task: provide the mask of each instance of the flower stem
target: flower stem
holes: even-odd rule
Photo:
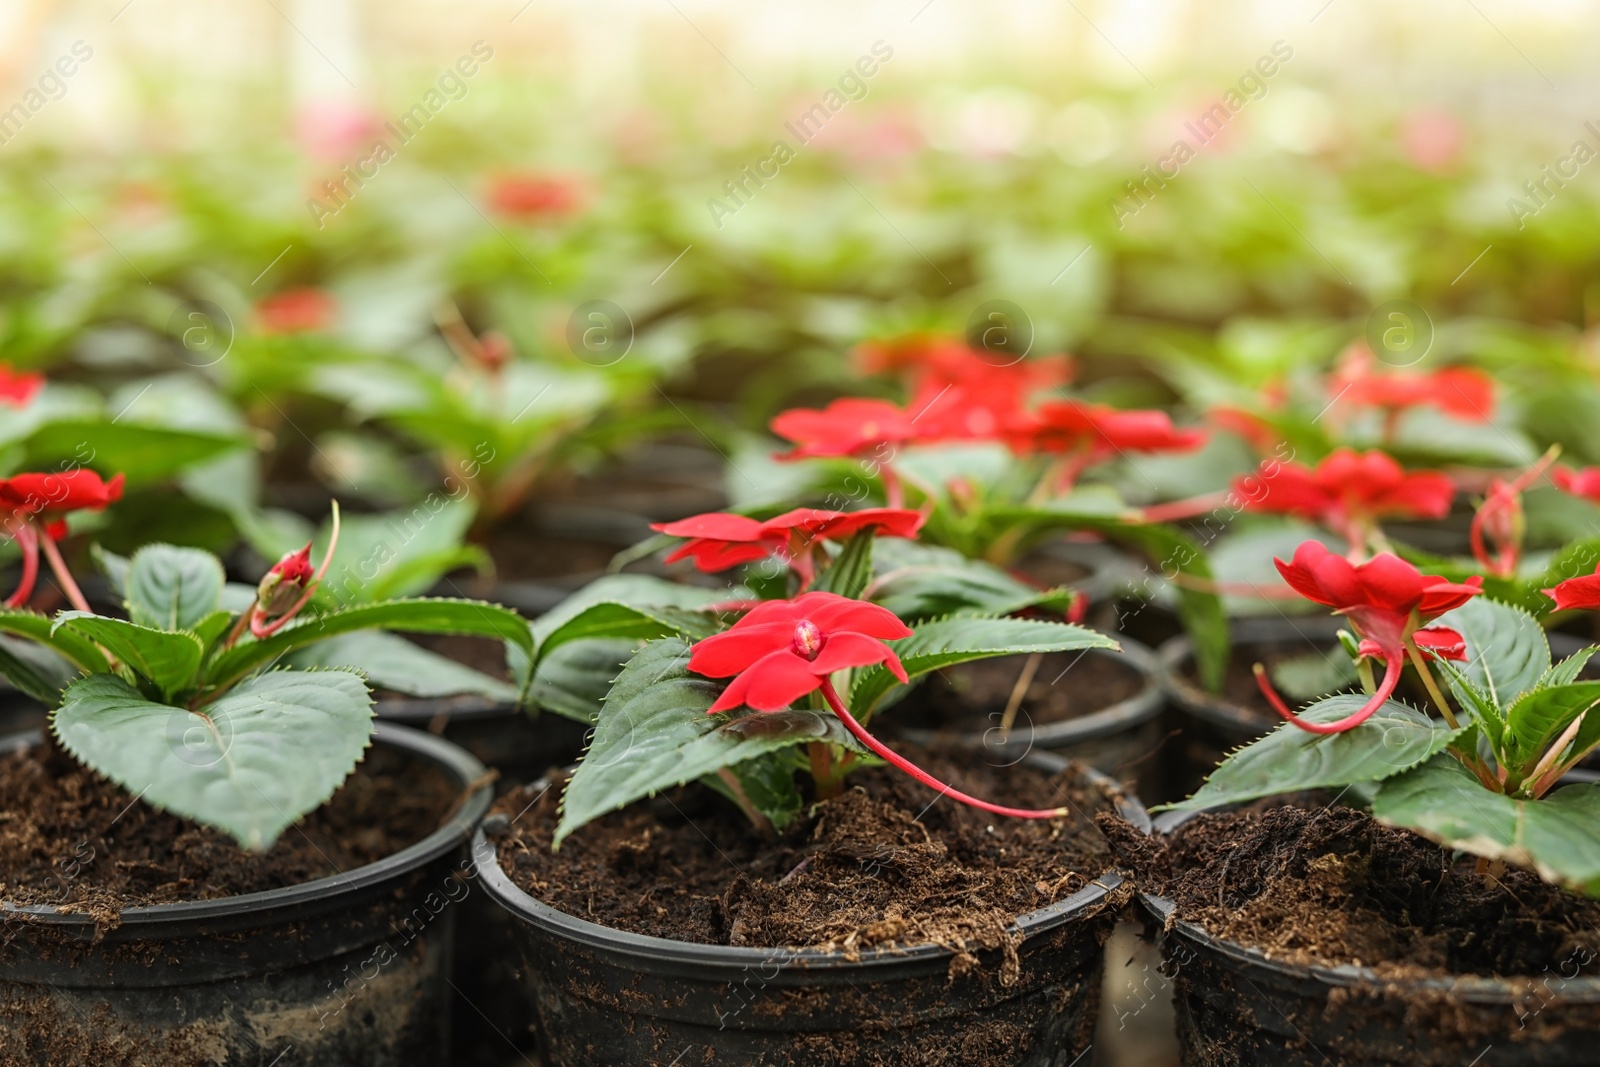
[[[820,690],[830,708],[851,734],[873,753],[923,784],[966,805],[995,814],[1019,818],[1042,819],[1058,818],[1069,813],[1071,808],[1040,809],[1036,810],[1018,809],[997,805],[971,797],[942,782],[884,745],[869,733],[851,714],[839,697],[830,680],[824,678]]]
[[[1291,711],[1276,692],[1268,679],[1264,665],[1258,663],[1253,666],[1259,689],[1277,713],[1287,721],[1306,731],[1319,734],[1340,733],[1354,728],[1370,718],[1389,697],[1398,683],[1404,662],[1400,656],[1392,656],[1385,661],[1385,673],[1377,689],[1362,708],[1343,719],[1327,724],[1311,722]]]
[[[16,526],[13,535],[22,553],[22,572],[17,588],[5,602],[6,606],[16,608],[24,606],[33,593],[37,580],[39,557],[38,530],[32,525],[24,521]]]
[[[89,614],[94,613],[68,569],[53,539],[47,531],[35,531],[40,546],[66,596],[76,609]]]
[[[1407,638],[1406,651],[1430,696],[1435,702],[1451,729],[1459,729],[1459,725],[1448,702],[1444,696],[1420,652],[1412,641]]]

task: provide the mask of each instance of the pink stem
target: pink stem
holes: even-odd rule
[[[1224,490],[1183,500],[1154,505],[1140,510],[1140,520],[1148,525],[1196,517],[1223,505],[1230,494]]]
[[[24,521],[16,526],[14,536],[22,553],[22,572],[17,589],[5,602],[6,606],[14,608],[22,607],[31,597],[35,587],[38,573],[39,555],[38,533],[35,527]]]
[[[1385,673],[1376,690],[1366,705],[1346,718],[1327,724],[1310,722],[1289,709],[1273,688],[1266,675],[1266,668],[1260,663],[1255,664],[1254,671],[1260,690],[1277,713],[1287,721],[1306,731],[1319,734],[1334,734],[1352,729],[1367,720],[1389,698],[1399,681],[1404,661],[1402,656],[1392,655],[1385,659]]]
[[[1004,816],[1035,819],[1050,819],[1062,817],[1070,812],[1071,808],[1059,808],[1043,810],[1018,809],[997,805],[971,797],[942,782],[885,746],[868,732],[850,713],[841,700],[829,679],[823,678],[820,690],[831,709],[849,731],[873,753],[918,781],[955,800],[981,810]]]
[[[880,476],[885,492],[887,508],[904,508],[904,491],[902,483],[897,474],[888,463],[882,463],[879,469]]]
[[[47,531],[37,531],[36,537],[53,571],[69,600],[77,610],[90,614],[94,613],[69,571],[53,539]]]

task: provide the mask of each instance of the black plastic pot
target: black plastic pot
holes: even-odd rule
[[[1152,795],[1163,802],[1189,795],[1226,754],[1270,732],[1281,720],[1201,687],[1186,671],[1193,659],[1193,644],[1185,634],[1168,639],[1155,654],[1169,706],[1175,711],[1176,739],[1167,749],[1163,776],[1170,791]],[[1347,624],[1342,618],[1319,615],[1232,620],[1230,624],[1231,652],[1234,661],[1249,664],[1285,649],[1303,653],[1317,647],[1339,655],[1336,632]]]
[[[1162,730],[1159,718],[1165,698],[1155,654],[1134,639],[1118,636],[1123,651],[1089,649],[1083,654],[1108,658],[1138,673],[1143,680],[1139,691],[1128,698],[1087,715],[1064,721],[1036,724],[1026,716],[1027,703],[1020,705],[1017,723],[1003,737],[997,726],[961,733],[905,727],[895,729],[895,734],[922,745],[954,745],[984,753],[990,763],[1013,764],[1028,752],[1043,748],[1063,757],[1075,759],[1132,784],[1147,767],[1154,773],[1154,761],[1146,758],[1160,745]],[[973,724],[985,722],[979,709],[974,709]],[[998,723],[998,708],[990,718]]]
[[[430,764],[461,787],[462,801],[439,830],[384,860],[298,886],[219,899],[125,909],[118,924],[97,938],[93,920],[46,905],[0,908],[0,1063],[64,1067],[117,1065],[259,1067],[274,1063],[350,1067],[421,1067],[445,1063],[450,1023],[452,933],[459,904],[471,891],[472,866],[464,860],[467,837],[492,800],[480,763],[442,739],[388,723],[378,723],[374,743]],[[36,736],[9,739],[12,745],[35,743]]]
[[[519,784],[545,774],[550,768],[567,766],[580,756],[587,742],[588,727],[555,713],[541,713],[534,717],[512,704],[469,695],[442,698],[380,697],[376,704],[377,717],[438,735],[466,750],[483,764],[499,771],[501,785]]]
[[[932,944],[856,955],[810,949],[740,948],[682,942],[613,930],[558,911],[526,894],[500,869],[494,847],[479,831],[472,848],[482,886],[512,916],[511,948],[519,957],[524,1030],[535,1030],[546,1067],[636,1063],[825,1064],[835,1067],[951,1062],[1022,1067],[1065,1067],[1078,1062],[1092,1040],[1100,993],[1102,946],[1115,920],[1114,895],[1124,880],[1110,872],[1066,900],[1016,920],[1021,976],[1010,986],[1000,983],[997,953],[973,973],[951,977],[952,950]],[[1120,796],[1123,816],[1147,828],[1150,822],[1141,805],[1104,776],[1094,776]],[[1065,768],[1066,761],[1047,753],[1032,753],[1027,761],[1052,773]]]
[[[1142,893],[1140,902],[1162,939],[1165,974],[1175,976],[1178,1034],[1185,1067],[1375,1067],[1402,1064],[1422,1067],[1593,1067],[1600,1047],[1600,978],[1583,975],[1573,959],[1569,967],[1556,960],[1544,976],[1510,979],[1474,976],[1404,979],[1382,978],[1365,966],[1306,966],[1272,959],[1259,950],[1211,935],[1197,925],[1174,918],[1175,905],[1166,898]],[[1174,811],[1156,820],[1156,832],[1167,833],[1195,813]]]

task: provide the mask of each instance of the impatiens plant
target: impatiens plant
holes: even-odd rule
[[[1553,665],[1545,633],[1533,615],[1482,595],[1478,582],[1456,583],[1425,576],[1391,554],[1382,554],[1359,566],[1311,542],[1278,568],[1300,593],[1343,614],[1353,626],[1344,646],[1361,667],[1366,692],[1325,697],[1294,713],[1262,685],[1287,722],[1272,733],[1228,757],[1193,796],[1172,808],[1202,809],[1304,790],[1324,789],[1365,800],[1378,821],[1416,831],[1448,847],[1480,857],[1480,870],[1502,863],[1526,866],[1550,881],[1600,897],[1600,844],[1593,830],[1600,815],[1600,784],[1560,784],[1567,771],[1600,745],[1600,682],[1580,679],[1595,646]],[[1560,608],[1600,608],[1600,578],[1584,576],[1547,590]],[[1415,669],[1428,701],[1421,709],[1392,698],[1406,664]],[[1373,685],[1370,662],[1384,664],[1384,680]]]
[[[313,569],[308,553],[298,552],[277,563],[256,591],[226,583],[221,563],[208,552],[150,544],[124,562],[109,556],[114,586],[122,595],[126,618],[79,609],[52,618],[22,610],[0,611],[0,632],[42,645],[44,656],[24,656],[0,645],[0,669],[15,686],[52,707],[51,732],[65,751],[147,803],[226,832],[247,849],[268,849],[287,826],[326,800],[360,761],[373,733],[372,700],[360,658],[338,660],[321,670],[284,666],[298,651],[374,628],[502,639],[525,649],[531,644],[526,621],[502,607],[473,601],[432,599],[394,600],[326,611],[307,608],[334,549]]]
[[[883,606],[832,590],[864,587],[870,573],[874,523],[817,567],[810,592],[768,600],[723,600],[696,608],[665,602],[647,603],[647,587],[633,587],[630,602],[593,595],[580,607],[562,610],[554,628],[535,623],[535,667],[563,648],[584,640],[646,641],[628,660],[597,710],[591,744],[566,788],[557,842],[592,819],[661,790],[698,780],[733,800],[759,830],[769,833],[791,821],[807,802],[837,794],[849,770],[882,760],[957,801],[1006,817],[1053,818],[1066,809],[1014,809],[971,797],[940,781],[878,740],[866,725],[931,670],[988,657],[1117,646],[1101,634],[1064,622],[961,613],[909,624]],[[811,781],[807,791],[796,781],[801,772]]]

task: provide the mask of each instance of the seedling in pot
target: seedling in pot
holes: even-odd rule
[[[51,730],[65,751],[147,803],[228,833],[247,849],[267,849],[292,822],[325,802],[358,764],[373,735],[372,698],[359,660],[315,671],[281,666],[296,652],[340,636],[377,629],[479,636],[530,646],[527,622],[503,607],[466,600],[399,599],[319,612],[309,606],[338,545],[336,532],[322,561],[314,566],[308,548],[280,559],[255,591],[226,583],[221,562],[204,551],[157,544],[142,548],[114,575],[125,597],[128,619],[96,614],[84,605],[50,619],[19,608],[0,611],[0,632],[34,641],[53,653],[49,668],[0,646],[0,669],[14,685],[52,707]]]
[[[1204,809],[1310,788],[1369,796],[1373,817],[1481,858],[1484,864],[1503,862],[1535,869],[1544,879],[1600,897],[1600,847],[1593,829],[1600,816],[1600,785],[1559,785],[1563,775],[1600,744],[1600,682],[1578,680],[1595,647],[1553,665],[1545,632],[1532,614],[1483,595],[1481,578],[1458,583],[1426,574],[1388,552],[1357,565],[1310,541],[1277,569],[1304,596],[1345,616],[1355,630],[1351,644],[1366,692],[1326,697],[1295,713],[1283,703],[1257,668],[1263,692],[1287,721],[1274,732],[1229,756],[1195,795],[1172,808]],[[1572,579],[1546,591],[1560,609],[1600,609],[1600,575]],[[1430,705],[1419,710],[1392,698],[1407,668],[1415,671]]]
[[[1109,638],[1071,623],[964,612],[908,624],[885,607],[851,595],[870,581],[874,528],[893,525],[895,511],[850,513],[876,519],[831,556],[819,550],[804,563],[786,546],[805,591],[766,600],[709,600],[696,609],[673,604],[598,600],[563,614],[564,622],[544,633],[535,653],[535,667],[565,643],[601,637],[647,641],[627,662],[598,709],[592,743],[566,788],[556,842],[599,816],[662,790],[698,780],[733,800],[760,831],[770,833],[790,822],[805,806],[797,777],[809,777],[815,799],[837,795],[851,771],[883,761],[955,800],[1001,816],[1053,819],[1068,809],[1017,809],[967,795],[931,775],[880,741],[867,727],[875,715],[905,694],[917,678],[939,668],[995,656],[1117,646]],[[683,550],[717,555],[719,546],[691,543]]]

